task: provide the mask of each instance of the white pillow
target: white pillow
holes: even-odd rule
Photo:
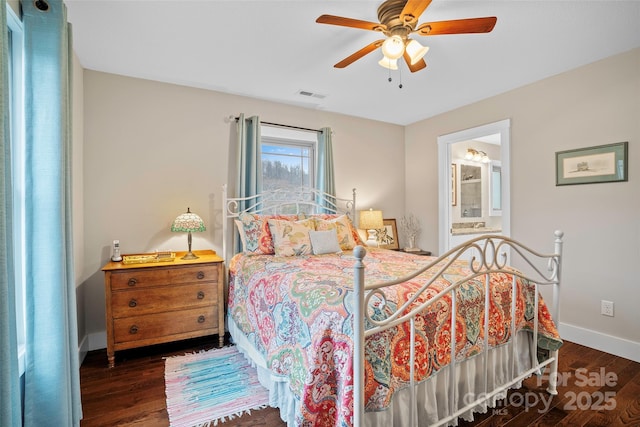
[[[331,230],[321,231],[316,231],[310,230],[309,235],[313,252],[314,255],[325,254],[341,253],[342,250],[338,241],[337,230],[332,228]]]

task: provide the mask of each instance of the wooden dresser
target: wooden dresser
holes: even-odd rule
[[[211,250],[193,252],[200,258],[193,260],[182,260],[183,253],[177,253],[174,261],[139,264],[124,264],[120,262],[110,262],[102,268],[105,274],[105,283],[107,350],[109,368],[115,365],[115,351],[208,335],[218,334],[220,347],[224,341],[224,271],[223,260]]]

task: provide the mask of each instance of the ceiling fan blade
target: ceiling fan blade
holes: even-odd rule
[[[349,27],[375,31],[382,31],[386,30],[386,26],[380,23],[376,23],[372,22],[337,16],[331,15],[322,15],[316,19],[316,23],[320,23],[334,25]]]
[[[375,50],[381,46],[384,40],[378,40],[373,42],[356,52],[334,65],[335,68],[343,68],[349,65],[359,59]]]
[[[434,22],[429,22],[421,24],[415,31],[417,33],[422,36],[473,33],[487,33],[492,31],[497,21],[497,17],[485,17],[481,18],[474,18],[454,20]]]
[[[423,69],[427,67],[427,65],[423,58],[422,58],[416,63],[412,65],[410,56],[405,51],[403,55],[403,56],[408,67],[412,73]]]
[[[400,15],[401,20],[405,23],[416,22],[424,11],[430,4],[432,0],[408,0],[405,5]]]

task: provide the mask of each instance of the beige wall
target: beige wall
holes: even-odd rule
[[[398,217],[404,214],[404,129],[400,126],[204,90],[84,70],[84,241],[83,284],[86,306],[86,327],[89,334],[105,331],[102,266],[109,260],[112,240],[119,239],[124,253],[134,253],[160,249],[187,250],[186,235],[169,232],[171,221],[188,207],[202,217],[207,227],[207,232],[194,234],[193,249],[211,248],[221,253],[221,203],[222,185],[227,181],[229,141],[233,123],[226,123],[223,118],[241,113],[260,116],[262,120],[316,129],[327,125],[333,129],[334,158],[338,196],[350,197],[352,188],[357,188],[359,208],[381,208],[386,217]],[[93,338],[90,347],[105,346],[101,338]]]
[[[564,263],[560,318],[565,338],[626,355],[640,354],[640,311],[637,307],[640,291],[636,267],[640,256],[640,48],[631,51],[405,127],[405,136],[407,212],[417,213],[427,232],[423,232],[419,242],[422,248],[438,248],[438,205],[437,136],[509,118],[512,124],[511,141],[511,235],[535,247],[552,249],[553,230],[560,229],[565,232]],[[555,151],[612,143],[629,141],[629,182],[555,187]],[[615,318],[600,316],[601,299],[615,302]],[[621,348],[614,351],[608,344]],[[591,342],[595,336],[599,343]]]

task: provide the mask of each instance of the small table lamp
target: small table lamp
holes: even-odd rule
[[[200,232],[206,230],[203,220],[195,213],[191,213],[189,207],[187,212],[180,215],[173,221],[171,228],[171,232],[188,232],[188,252],[181,258],[187,260],[200,258],[191,252],[192,244],[192,232]]]
[[[378,242],[377,242],[375,230],[378,229],[384,228],[384,224],[383,220],[382,211],[371,209],[367,211],[360,211],[359,222],[358,228],[367,230],[368,234],[367,241],[364,243],[368,246],[379,246]]]

